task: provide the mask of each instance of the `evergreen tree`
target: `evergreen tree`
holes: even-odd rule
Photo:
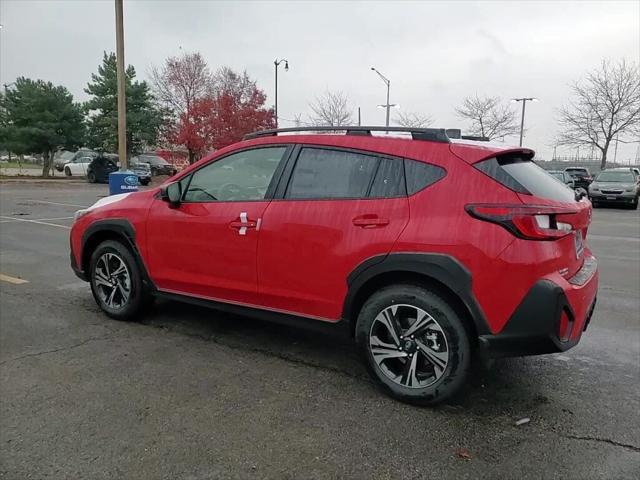
[[[111,152],[118,152],[118,130],[116,57],[114,53],[105,53],[97,74],[92,74],[92,80],[84,91],[93,97],[84,105],[89,114],[88,127],[89,131],[88,142],[92,148]],[[162,113],[155,107],[153,97],[150,92],[148,84],[144,81],[140,82],[134,80],[136,75],[134,67],[130,65],[126,69],[125,75],[126,103],[127,149],[128,155],[140,153],[146,148],[155,144],[162,121]]]

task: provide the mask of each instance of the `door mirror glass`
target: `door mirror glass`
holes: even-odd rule
[[[182,195],[182,187],[180,182],[174,182],[164,187],[161,191],[161,198],[172,206],[175,207],[179,205],[181,201]]]

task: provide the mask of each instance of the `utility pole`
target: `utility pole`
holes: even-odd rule
[[[358,107],[358,126],[361,126],[361,109],[362,108]]]
[[[527,101],[531,101],[535,102],[539,100],[538,99],[534,97],[524,97],[522,98],[516,98],[512,99],[512,102],[522,102],[522,111],[520,131],[520,140],[519,145],[522,146],[523,140],[524,121],[525,117],[525,113],[526,103]]]
[[[115,0],[116,24],[116,48],[117,70],[117,96],[118,118],[118,151],[121,171],[126,171],[128,168],[126,139],[126,107],[125,84],[124,57],[124,39],[123,16],[123,0]]]
[[[275,118],[276,128],[278,128],[279,121],[278,120],[278,69],[279,65],[283,62],[285,63],[285,71],[289,70],[288,60],[284,59],[277,59],[277,57],[274,61],[275,77],[275,103],[274,107],[275,113]]]
[[[398,105],[394,104],[390,104],[390,80],[378,71],[375,67],[371,67],[371,70],[378,74],[387,87],[386,100],[386,105],[379,105],[379,107],[386,107],[386,127],[389,127],[390,119],[390,108]]]

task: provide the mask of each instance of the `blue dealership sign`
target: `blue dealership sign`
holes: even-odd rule
[[[137,175],[130,171],[118,171],[110,173],[109,178],[109,191],[110,195],[133,192],[138,191],[139,181]]]

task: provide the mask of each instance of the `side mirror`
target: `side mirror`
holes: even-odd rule
[[[168,184],[161,189],[161,200],[168,202],[171,207],[174,208],[178,207],[180,205],[182,196],[182,185],[178,182]]]

